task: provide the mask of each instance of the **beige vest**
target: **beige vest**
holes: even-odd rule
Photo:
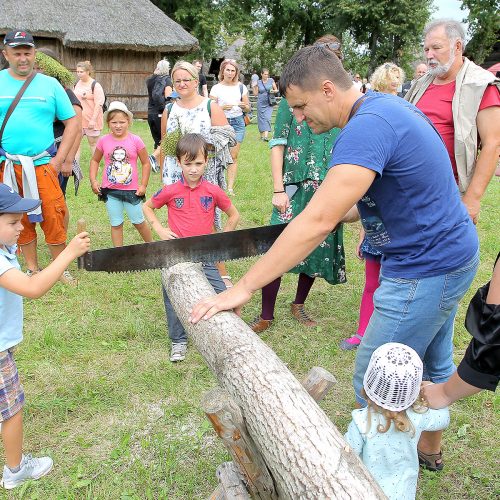
[[[478,152],[478,136],[476,118],[483,95],[488,85],[493,84],[500,90],[500,80],[490,72],[481,68],[466,58],[464,58],[464,62],[456,77],[456,88],[452,103],[452,111],[455,131],[454,146],[454,152],[457,168],[460,192],[465,193],[473,175]],[[432,75],[426,74],[414,83],[404,98],[415,106],[434,79]]]

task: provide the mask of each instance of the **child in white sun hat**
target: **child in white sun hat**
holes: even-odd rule
[[[352,411],[352,419],[345,437],[346,441],[359,456],[389,499],[408,500],[415,498],[419,466],[416,446],[423,431],[437,431],[446,428],[449,423],[449,413],[447,408],[440,410],[427,409],[421,405],[419,395],[423,369],[422,362],[417,353],[410,347],[397,343],[387,343],[374,350],[364,377],[363,385],[368,404],[365,408]]]

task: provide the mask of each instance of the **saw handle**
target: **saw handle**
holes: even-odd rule
[[[88,229],[87,228],[86,220],[82,218],[77,221],[77,234],[84,232]]]
[[[85,219],[82,218],[77,221],[77,234],[88,231],[87,230],[87,224]],[[84,256],[80,256],[79,258],[78,256],[78,269],[84,269]]]

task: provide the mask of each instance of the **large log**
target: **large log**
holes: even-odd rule
[[[387,498],[357,456],[344,441],[340,433],[299,382],[289,371],[274,352],[239,318],[231,312],[219,313],[209,320],[193,325],[188,322],[189,311],[202,298],[215,293],[204,276],[200,265],[184,263],[162,270],[162,280],[173,305],[192,342],[205,359],[221,386],[228,391],[242,410],[248,430],[272,475],[280,498],[341,499],[382,499]]]

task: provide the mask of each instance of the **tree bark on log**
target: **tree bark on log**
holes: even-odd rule
[[[329,499],[386,499],[385,495],[357,456],[345,442],[342,435],[273,351],[234,313],[222,312],[193,326],[188,321],[189,311],[201,298],[215,294],[198,264],[183,263],[162,270],[162,280],[175,310],[193,343],[205,359],[221,386],[228,391],[242,410],[248,430],[273,476],[280,498]]]

